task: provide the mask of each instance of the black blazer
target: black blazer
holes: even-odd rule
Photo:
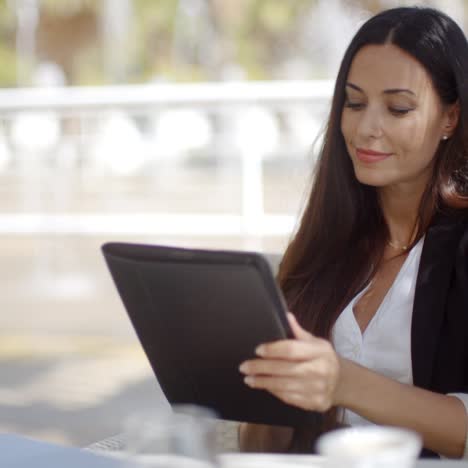
[[[414,385],[443,394],[454,392],[468,393],[468,217],[466,211],[456,216],[439,216],[427,231],[422,253],[416,285],[413,312],[411,334],[412,367]],[[437,457],[435,453],[423,449],[422,456]]]

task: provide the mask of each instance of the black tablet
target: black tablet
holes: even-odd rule
[[[287,320],[284,301],[265,257],[258,253],[188,249],[163,246],[121,243],[107,243],[102,248],[104,256],[121,298],[162,390],[171,404],[190,403],[213,408],[222,419],[291,426],[301,426],[314,422],[318,414],[286,405],[266,391],[251,389],[243,381],[243,376],[238,369],[241,362],[255,356],[255,347],[260,344],[292,336]]]

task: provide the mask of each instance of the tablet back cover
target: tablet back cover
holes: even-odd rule
[[[288,326],[279,294],[266,260],[259,254],[242,252],[208,251],[136,244],[111,243],[103,245],[103,253],[121,298],[164,394],[171,404],[190,403],[213,408],[222,419],[282,425],[301,426],[313,423],[317,417],[316,413],[304,411],[281,402],[266,391],[251,389],[243,381],[243,377],[238,369],[240,362],[255,356],[254,350],[258,344],[288,337]]]

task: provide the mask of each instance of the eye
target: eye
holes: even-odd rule
[[[415,109],[411,108],[405,108],[389,107],[389,111],[394,115],[399,116],[403,116],[407,114],[411,111]]]
[[[361,110],[364,106],[364,104],[363,103],[347,101],[345,103],[345,107],[354,110]]]

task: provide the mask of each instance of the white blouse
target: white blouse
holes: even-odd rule
[[[381,374],[405,384],[413,384],[411,353],[411,327],[414,297],[416,281],[424,240],[423,237],[410,251],[394,281],[363,334],[354,316],[353,307],[370,285],[355,296],[339,316],[332,330],[332,342],[338,354],[357,363]],[[368,425],[373,423],[349,410],[343,409],[343,423],[350,425]],[[452,394],[463,402],[468,413],[468,394]],[[468,442],[465,446],[464,458],[468,458]]]

